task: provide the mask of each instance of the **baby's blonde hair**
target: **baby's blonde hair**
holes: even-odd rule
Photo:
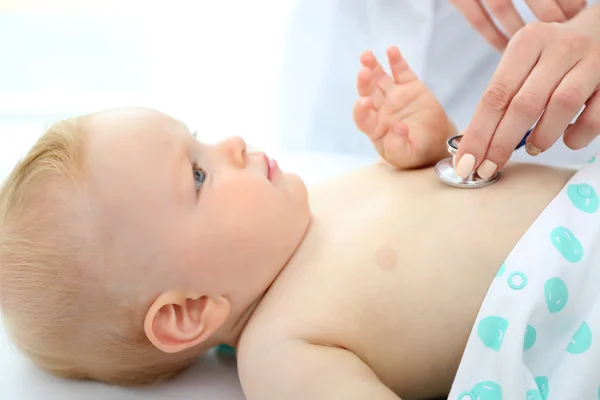
[[[202,350],[196,349],[176,354],[163,353],[151,344],[144,333],[143,320],[152,299],[141,300],[135,288],[115,290],[103,276],[108,258],[97,230],[93,225],[94,203],[86,193],[89,181],[85,160],[85,131],[81,118],[61,121],[47,130],[9,175],[0,192],[0,305],[6,330],[19,349],[37,365],[60,377],[96,380],[114,384],[129,385],[148,383],[171,376],[191,365]]]

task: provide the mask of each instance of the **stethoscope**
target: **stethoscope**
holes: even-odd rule
[[[498,181],[501,175],[501,171],[497,171],[494,175],[487,179],[484,179],[478,176],[476,172],[471,173],[466,179],[464,179],[456,175],[455,171],[456,161],[456,156],[462,135],[457,135],[447,139],[447,149],[451,156],[438,162],[434,168],[437,176],[443,183],[460,188],[480,188],[488,186]],[[531,128],[514,150],[517,150],[525,145],[526,141],[532,130]]]

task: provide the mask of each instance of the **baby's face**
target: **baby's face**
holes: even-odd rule
[[[140,109],[117,109],[95,114],[89,118],[89,166],[92,177],[92,194],[97,206],[100,231],[110,232],[105,239],[114,247],[121,258],[134,260],[124,273],[132,278],[147,281],[158,290],[189,289],[204,291],[208,295],[228,295],[233,302],[245,303],[254,299],[267,288],[300,244],[310,222],[310,215],[305,184],[296,176],[282,172],[261,152],[249,149],[241,138],[232,138],[215,145],[198,142],[183,124],[155,111]]]

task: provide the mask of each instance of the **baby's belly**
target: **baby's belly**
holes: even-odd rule
[[[405,398],[421,398],[442,395],[448,392],[457,369],[473,323],[491,280],[501,263],[493,259],[481,259],[477,262],[463,262],[460,266],[452,261],[453,254],[446,254],[447,260],[441,252],[438,258],[427,263],[416,262],[412,257],[400,258],[399,262],[408,267],[399,267],[400,271],[392,276],[383,272],[372,278],[370,283],[379,287],[375,296],[378,304],[372,307],[378,311],[368,311],[354,317],[359,321],[355,335],[349,335],[342,340],[342,345],[352,350],[371,367],[383,382]],[[365,265],[376,270],[380,265]]]

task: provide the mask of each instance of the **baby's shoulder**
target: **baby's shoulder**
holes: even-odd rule
[[[301,342],[318,345],[347,347],[341,334],[349,321],[355,319],[354,307],[344,307],[353,296],[347,285],[342,284],[340,277],[340,269],[333,265],[339,257],[333,251],[326,251],[312,257],[299,258],[297,262],[290,263],[277,277],[263,297],[245,326],[238,345],[238,353],[260,356],[261,352],[268,351],[282,343]]]
[[[282,342],[302,338],[302,330],[298,329],[298,321],[305,318],[308,310],[299,307],[292,299],[284,297],[275,299],[267,295],[262,300],[253,313],[242,332],[239,345],[240,348],[253,348],[270,347],[274,343]]]
[[[322,301],[315,301],[315,297],[322,297],[313,291],[312,296],[299,294],[294,287],[285,287],[281,291],[276,288],[265,296],[255,310],[243,331],[240,341],[240,345],[255,348],[265,348],[272,347],[274,343],[279,343],[298,340],[327,345],[329,333],[333,330],[333,319],[323,314],[323,310],[330,307]]]
[[[274,304],[263,300],[256,309],[244,328],[239,339],[237,349],[238,371],[241,375],[246,375],[243,371],[247,369],[254,369],[258,368],[263,369],[270,360],[276,360],[280,357],[272,357],[273,352],[280,353],[280,348],[285,347],[287,343],[297,340],[300,336],[300,332],[294,328],[293,318],[290,319],[291,309],[282,304]]]

